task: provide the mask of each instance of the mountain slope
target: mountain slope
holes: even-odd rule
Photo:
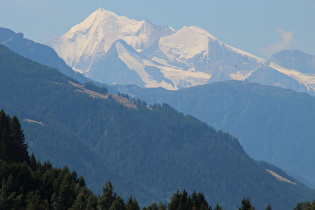
[[[10,51],[2,45],[0,45],[0,105],[1,109],[5,109],[11,115],[18,115],[24,128],[30,151],[34,153],[42,162],[48,159],[57,166],[62,167],[66,165],[71,169],[78,169],[78,174],[84,174],[87,180],[88,186],[96,192],[101,194],[101,189],[104,183],[110,180],[115,183],[138,190],[137,196],[142,197],[146,196],[157,200],[155,193],[149,192],[146,187],[131,179],[117,170],[115,164],[109,163],[107,159],[101,158],[95,153],[94,148],[89,147],[85,138],[79,135],[78,130],[72,129],[79,124],[83,123],[87,130],[89,122],[85,121],[87,113],[83,112],[85,107],[93,107],[89,102],[91,97],[75,86],[70,85],[73,79],[67,77],[58,71],[21,57]],[[79,116],[81,112],[86,114],[79,123],[78,119],[69,118],[74,111]],[[84,130],[82,135],[90,136]],[[74,109],[75,105],[82,104]],[[102,103],[97,105],[102,108]],[[102,111],[106,111],[105,106]],[[94,115],[99,115],[95,111]],[[134,191],[129,191],[131,195]],[[71,100],[74,96],[75,100]],[[68,125],[63,124],[67,122]]]
[[[226,82],[219,82],[206,85],[193,87],[176,91],[169,91],[162,89],[143,89],[133,86],[116,86],[118,91],[146,101],[150,104],[159,103],[167,103],[183,113],[192,115],[214,127],[230,133],[238,138],[247,153],[252,157],[258,160],[263,160],[279,166],[284,169],[292,175],[310,186],[315,187],[315,170],[312,163],[315,157],[312,149],[315,145],[311,138],[315,135],[314,125],[315,123],[315,98],[305,93],[299,93],[289,90],[247,82],[228,81]]]
[[[277,63],[279,65],[285,67],[283,68],[292,69],[297,69],[301,71],[299,72],[306,74],[310,73],[311,74],[315,74],[315,56],[313,56],[297,50],[284,50],[278,53],[277,53],[270,58],[269,62]]]
[[[160,27],[153,24],[148,21],[137,21],[129,19],[126,17],[121,17],[112,12],[100,8],[81,23],[71,28],[71,30],[52,42],[50,44],[58,54],[70,67],[94,80],[111,84],[134,84],[139,85],[138,78],[122,78],[116,78],[116,72],[112,71],[108,65],[107,55],[112,47],[117,44],[116,40],[122,40],[132,49],[138,53],[131,53],[128,49],[128,59],[124,56],[123,52],[116,55],[119,59],[119,66],[122,61],[129,68],[122,71],[126,72],[136,72],[142,81],[141,87],[163,87],[167,89],[176,89],[203,84],[213,81],[219,81],[234,78],[232,79],[243,80],[263,62],[263,60],[247,53],[224,44],[215,38],[209,33],[202,29],[194,26],[186,27],[176,31],[169,27]],[[108,77],[98,77],[91,72],[102,73]],[[110,62],[112,66],[118,65],[113,62]],[[152,68],[155,73],[152,75]]]
[[[184,27],[172,35],[160,38],[159,42],[151,53],[147,55],[153,59],[163,63],[169,63],[175,66],[181,66],[184,70],[192,69],[192,71],[198,71],[210,74],[211,76],[210,82],[233,79],[242,80],[246,78],[263,60],[250,54],[226,45],[214,37],[208,32],[201,28],[193,26],[188,27]]]
[[[177,31],[169,27],[159,27],[147,21],[138,21],[119,16],[112,12],[100,8],[81,23],[71,28],[71,30],[50,43],[62,59],[74,70],[96,81],[109,84],[130,85],[137,85],[141,87],[162,87],[166,89],[173,90],[219,81],[236,80],[242,81],[246,80],[266,85],[277,86],[315,95],[315,57],[296,50],[289,50],[278,53],[271,58],[267,62],[253,55],[225,44],[203,29],[195,26],[184,27]],[[118,50],[117,43],[120,39],[125,42],[123,51]],[[117,52],[116,54],[109,53],[112,48],[117,48]],[[117,71],[123,73],[118,75]],[[108,60],[109,56],[113,60]]]
[[[0,27],[0,43],[8,47],[8,48],[24,57],[28,58],[35,61],[48,66],[52,68],[56,68],[57,69],[68,76],[76,79],[81,82],[87,82],[88,79],[79,74],[75,72],[68,66],[66,64],[62,59],[58,57],[57,53],[50,47],[33,41],[28,39],[25,39],[22,33],[16,33],[9,29],[4,28]]]
[[[114,82],[116,84],[123,83],[127,83],[131,80],[136,84],[143,87],[144,82],[142,81],[140,76],[135,71],[131,71],[128,67],[119,56],[119,49],[131,49],[123,40],[117,40],[112,46],[105,55],[99,56],[94,58],[93,61],[92,68],[87,74],[88,78],[93,78],[96,82],[110,83]],[[137,53],[135,50],[133,53]],[[124,50],[127,51],[129,50]]]
[[[224,208],[235,209],[241,199],[245,196],[250,196],[256,208],[265,208],[269,202],[276,209],[285,209],[292,208],[299,201],[310,200],[315,196],[314,192],[310,190],[296,180],[287,177],[292,183],[280,181],[265,170],[267,168],[248,157],[236,139],[225,133],[219,132],[190,116],[185,116],[177,112],[168,105],[148,107],[140,101],[133,103],[137,106],[129,109],[121,103],[117,103],[114,95],[92,93],[60,73],[56,70],[45,67],[15,54],[4,47],[0,45],[0,100],[1,108],[5,108],[11,114],[17,114],[24,123],[26,136],[31,150],[40,159],[50,158],[52,162],[75,167],[79,174],[83,174],[87,181],[87,185],[95,190],[100,188],[109,179],[113,181],[118,193],[127,198],[130,194],[136,197],[141,204],[154,201],[165,201],[177,189],[197,190],[203,192],[211,203],[219,202]]]
[[[168,27],[159,27],[154,25],[148,21],[140,21],[140,22],[123,17],[118,16],[114,13],[100,8],[89,16],[85,21],[73,27],[70,31],[51,43],[51,44],[56,51],[66,62],[69,66],[73,67],[76,71],[86,72],[90,70],[90,67],[93,62],[93,56],[105,54],[111,47],[114,42],[120,39],[124,40],[136,50],[141,51],[152,44],[161,36],[173,33],[172,29]]]
[[[309,55],[305,53],[295,50],[284,50],[272,56],[265,64],[261,66],[246,79],[249,81],[251,81],[266,85],[277,86],[285,88],[294,90],[300,92],[305,92],[315,96],[315,56]]]

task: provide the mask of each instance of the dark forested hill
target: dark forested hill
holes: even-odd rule
[[[75,169],[86,178],[87,186],[96,192],[100,192],[101,186],[111,179],[118,193],[126,197],[132,195],[137,198],[141,205],[146,205],[151,201],[165,202],[176,189],[185,189],[191,193],[194,189],[203,193],[211,204],[218,202],[226,209],[236,209],[243,197],[248,195],[256,208],[263,209],[269,204],[275,209],[286,209],[293,208],[297,202],[314,199],[315,193],[297,181],[284,174],[287,178],[281,181],[269,173],[276,170],[271,167],[266,169],[267,164],[260,164],[249,157],[244,151],[237,140],[228,134],[217,131],[193,117],[181,114],[168,105],[148,106],[139,100],[131,102],[124,98],[107,93],[100,94],[83,87],[54,69],[49,68],[19,56],[1,45],[0,50],[0,108],[19,117],[24,128],[29,149],[41,160],[49,159],[54,164],[61,166],[67,165]]]
[[[156,102],[161,103],[167,103],[176,109],[186,114],[190,114],[216,128],[230,133],[238,138],[245,151],[252,157],[258,160],[264,160],[280,167],[296,178],[315,188],[315,168],[313,163],[315,158],[315,154],[313,150],[315,143],[314,139],[315,133],[315,97],[304,93],[298,93],[294,91],[275,87],[267,86],[249,82],[230,81],[226,82],[221,82],[174,91],[169,91],[162,89],[143,89],[133,86],[118,87],[119,91],[141,99],[153,104]]]

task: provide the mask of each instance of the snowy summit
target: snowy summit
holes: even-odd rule
[[[176,89],[218,81],[234,79],[243,80],[247,78],[264,60],[245,52],[227,45],[223,43],[214,37],[208,32],[201,28],[195,26],[185,27],[177,31],[168,26],[160,27],[146,20],[142,21],[138,21],[117,15],[110,11],[101,8],[91,14],[87,19],[71,28],[68,32],[50,43],[61,58],[71,67],[75,70],[96,81],[109,84],[133,84],[143,87],[162,87],[168,89]]]

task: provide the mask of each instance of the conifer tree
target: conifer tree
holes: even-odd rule
[[[126,206],[123,199],[119,196],[116,196],[116,197],[110,208],[110,210],[126,210]]]
[[[150,203],[152,204],[145,209],[147,210],[159,210],[159,209],[156,203]]]
[[[7,116],[3,110],[1,111],[0,112],[0,151],[1,159],[7,161],[11,161],[10,154],[13,151],[10,151],[12,147],[10,144],[10,131],[9,116]]]
[[[136,199],[134,198],[131,197],[133,196],[130,196],[127,202],[127,210],[140,210],[140,208]]]
[[[193,203],[193,207],[196,209],[204,210],[209,209],[209,205],[205,198],[206,197],[202,194],[204,193],[198,193],[198,194],[194,191],[191,196],[191,199]]]
[[[16,116],[13,116],[13,117],[10,122],[11,132],[12,132],[11,137],[12,138],[11,140],[15,147],[17,151],[15,152],[14,161],[18,162],[22,162],[25,161],[29,162],[30,158],[27,150],[28,148],[27,144],[25,143],[25,139],[24,132],[21,128],[20,122]]]
[[[247,198],[243,198],[241,202],[241,206],[237,209],[242,210],[255,210],[254,206],[252,205],[250,200],[247,196]]]
[[[166,210],[167,209],[165,204],[159,203],[158,208],[158,210]]]
[[[99,205],[98,203],[99,208],[103,210],[109,210],[112,204],[116,198],[116,193],[114,193],[113,187],[111,181],[108,181],[103,188],[103,193],[101,197],[99,199]]]
[[[223,209],[217,202],[216,205],[214,209],[215,210],[223,210]]]
[[[1,112],[0,110],[0,158],[8,162],[21,162],[25,161],[29,163],[30,160],[29,155],[27,149],[28,147],[25,141],[24,133],[22,129],[19,121],[17,117],[15,116],[12,118],[8,115],[2,110]]]

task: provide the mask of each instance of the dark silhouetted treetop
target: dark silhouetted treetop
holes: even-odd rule
[[[2,110],[0,113],[0,158],[3,160],[10,162],[22,162],[24,161],[29,162],[30,160],[27,149],[28,147],[25,141],[24,133],[22,129],[19,121],[17,117],[13,116],[12,118],[8,115]]]
[[[255,209],[251,202],[249,197],[245,197],[247,198],[243,198],[241,202],[241,206],[237,209],[242,210],[255,210]]]

